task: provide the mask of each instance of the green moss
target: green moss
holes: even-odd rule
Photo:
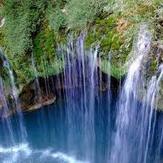
[[[53,30],[52,30],[48,27],[43,27],[43,29],[38,34],[34,40],[34,58],[36,66],[36,68],[38,72],[39,76],[45,76],[54,74],[58,73],[62,70],[63,66],[63,62],[59,59],[57,58],[56,53],[56,36]]]
[[[54,8],[53,6],[50,2],[47,9],[47,15],[46,15],[49,22],[50,27],[55,31],[57,32],[62,28],[65,26],[66,17],[64,13],[63,13],[61,8],[60,7],[60,2],[58,2],[58,3]]]
[[[33,52],[30,51],[25,53],[20,56],[22,57],[14,55],[8,51],[6,52],[9,60],[11,64],[17,75],[17,81],[20,85],[24,85],[32,80],[37,76],[41,76],[43,77],[56,74],[61,72],[63,69],[64,65],[62,60],[57,58],[56,51],[56,40],[55,42],[56,37],[54,31],[49,28],[45,22],[45,26],[40,29],[40,30],[33,40]],[[32,63],[33,61],[34,65]]]
[[[82,29],[86,28],[88,23],[92,23],[92,22],[96,17],[103,9],[103,7],[109,2],[106,0],[81,0],[83,1],[75,0],[69,0],[66,5],[65,8],[67,13],[66,18],[67,16],[67,20],[66,20],[68,28],[75,29]]]
[[[102,62],[101,70],[105,72],[106,72],[107,68],[105,69],[110,63],[106,64],[107,58],[110,57],[111,59],[111,68],[108,68],[109,72],[111,69],[111,73],[114,77],[119,78],[125,73],[122,73],[122,66],[125,62],[131,49],[132,42],[132,38],[131,40],[126,40],[129,38],[127,37],[122,36],[122,33],[121,33],[117,30],[118,26],[118,20],[121,18],[119,14],[113,14],[103,19],[99,18],[94,22],[93,26],[91,26],[88,32],[88,34],[86,38],[86,46],[87,48],[90,47],[93,43],[100,44],[101,58],[105,59]],[[107,55],[110,54],[110,56]],[[128,43],[127,45],[125,44]]]
[[[127,71],[125,67],[118,67],[120,68],[116,67],[113,63],[112,65],[108,60],[101,60],[100,65],[99,66],[101,70],[107,74],[108,74],[118,79],[120,79],[126,72]]]
[[[128,60],[130,51],[132,50],[132,46],[134,38],[138,30],[139,23],[146,22],[150,24],[150,28],[153,29],[154,22],[152,18],[153,17],[155,16],[155,11],[157,7],[158,6],[153,3],[147,3],[146,1],[133,3],[132,1],[129,3],[125,3],[125,6],[120,9],[122,10],[117,9],[110,15],[106,17],[102,18],[96,18],[96,19],[93,24],[89,27],[88,35],[86,39],[86,48],[90,47],[93,43],[97,44],[98,43],[100,45],[101,57],[105,60],[108,58],[108,52],[110,55],[111,61],[111,65],[109,70],[113,76],[118,78],[126,72],[124,67],[126,61]],[[102,71],[107,72],[105,68],[103,68],[108,66],[103,65],[105,66],[101,66]],[[154,63],[153,65],[154,69],[156,66]],[[105,61],[103,63],[101,64],[105,64]],[[152,29],[151,32],[153,33]]]
[[[57,44],[66,44],[67,42],[67,32],[65,30],[61,30],[57,32],[55,32],[55,37]]]
[[[157,72],[157,64],[158,66],[157,61],[154,57],[152,60],[151,58],[151,63],[149,69],[149,76],[151,76]]]
[[[117,46],[115,46],[114,37],[118,38],[118,41],[116,43],[118,42],[119,44],[119,38],[118,34],[115,29],[116,23],[116,17],[114,16],[110,16],[108,17],[103,19],[97,18],[98,19],[94,22],[93,26],[91,26],[88,32],[88,34],[86,38],[86,47],[90,47],[92,43],[96,42],[95,41],[100,43],[101,50],[106,52],[108,50],[112,47],[115,48],[113,47],[117,48]],[[114,44],[113,46],[111,45]]]
[[[3,29],[0,29],[0,47],[4,47],[4,36]]]
[[[46,55],[50,57],[52,53],[54,55],[55,38],[53,30],[51,30],[51,29],[47,27],[43,27],[41,30],[36,36],[34,40],[34,51],[35,55],[39,57],[44,55],[45,52],[46,54]]]
[[[44,16],[44,12],[45,6],[46,6],[45,1],[37,0],[34,1],[30,0],[19,1],[15,0],[5,0],[4,2],[3,9],[3,13],[2,13],[5,18],[5,23],[4,27],[5,31],[4,32],[6,44],[7,49],[14,55],[19,55],[19,57],[27,51],[32,48],[32,34],[36,31]]]

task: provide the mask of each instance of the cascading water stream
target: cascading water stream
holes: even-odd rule
[[[11,120],[10,118],[6,118],[4,119],[3,117],[3,125],[4,123],[3,131],[4,129],[3,133],[6,135],[4,136],[8,139],[5,140],[6,144],[11,145],[11,144],[14,145],[15,143],[13,132],[12,123],[11,125]],[[3,110],[2,109],[1,115],[2,117],[8,114],[9,110],[7,102],[4,93],[5,95],[4,91],[3,82],[1,78],[0,79],[0,100],[2,104]]]
[[[156,130],[157,116],[157,110],[156,110],[158,106],[157,107],[158,101],[158,94],[160,90],[160,84],[163,78],[163,65],[160,65],[158,69],[159,75],[157,76],[153,76],[150,81],[147,90],[147,94],[145,98],[144,96],[144,103],[143,108],[145,109],[144,118],[145,122],[149,121],[148,122],[147,124],[143,123],[141,133],[141,135],[146,135],[146,140],[144,144],[140,144],[144,146],[144,155],[142,160],[139,160],[139,162],[147,163],[150,161],[154,163],[160,162],[161,158],[161,152],[163,141],[163,130],[161,127],[160,131],[157,131],[160,133],[157,139],[158,139],[157,145],[156,145],[154,150],[150,150],[152,149],[152,145],[155,144],[155,135],[157,134]],[[153,153],[155,153],[155,157],[151,159],[150,156]],[[142,139],[143,141],[143,138]]]
[[[94,162],[95,152],[95,131],[94,120],[95,116],[94,114],[95,102],[97,90],[98,83],[97,82],[97,59],[98,47],[93,48],[85,52],[84,45],[84,35],[81,35],[77,40],[75,44],[72,38],[71,38],[65,51],[64,58],[66,62],[66,66],[64,74],[64,85],[68,87],[73,88],[72,90],[68,89],[64,92],[66,101],[67,108],[71,109],[67,110],[68,130],[68,146],[72,151],[72,153],[77,152],[79,147],[80,143],[80,149],[85,159]],[[75,134],[80,135],[80,140],[75,140],[82,142],[74,143],[75,138],[73,135]],[[74,102],[75,98],[79,92],[80,91],[81,96],[78,100],[78,105]],[[63,48],[58,49],[63,52]],[[81,113],[77,115],[77,110]],[[76,131],[78,133],[73,133]]]
[[[111,163],[146,163],[156,163],[161,162],[162,149],[163,139],[162,141],[163,133],[163,128],[158,125],[159,121],[158,120],[159,115],[156,109],[157,107],[157,100],[160,87],[160,82],[162,81],[163,73],[163,69],[161,64],[158,71],[160,75],[156,76],[153,76],[147,85],[146,91],[144,85],[145,80],[143,77],[143,61],[149,53],[150,49],[151,39],[151,35],[146,26],[142,25],[140,29],[138,36],[136,47],[134,51],[135,57],[136,58],[130,66],[129,69],[118,103],[117,109],[117,130],[115,135],[112,135],[115,137],[110,159]],[[141,98],[142,103],[138,102]]]
[[[8,72],[9,76],[11,91],[11,95],[14,106],[13,110],[16,114],[12,117],[10,123],[10,116],[6,118],[8,124],[11,137],[13,137],[13,143],[9,143],[8,147],[0,147],[0,160],[4,163],[11,160],[12,163],[23,162],[36,162],[43,163],[47,161],[51,162],[82,163],[107,162],[107,152],[108,146],[104,144],[106,138],[108,133],[108,117],[110,106],[109,97],[108,99],[109,94],[107,91],[107,100],[104,104],[103,100],[104,95],[98,89],[102,89],[101,82],[102,73],[101,75],[97,66],[98,58],[98,54],[99,46],[93,47],[89,50],[85,50],[84,43],[84,36],[83,34],[76,40],[70,38],[67,46],[60,46],[58,49],[58,54],[61,54],[65,64],[64,73],[59,75],[60,85],[59,89],[62,89],[61,94],[61,99],[53,105],[47,107],[55,107],[52,109],[41,109],[37,111],[23,116],[19,104],[18,94],[13,72],[7,60],[5,60],[4,65]],[[46,88],[42,88],[41,85],[44,80],[39,78],[38,75],[34,58],[34,54],[32,54],[32,65],[36,79],[34,80],[34,84],[37,92],[34,92],[34,98],[36,98],[36,104],[42,101],[35,96],[39,96],[42,100],[44,97],[44,90],[47,94],[52,85],[49,85],[47,77],[45,81],[48,85],[44,83]],[[3,94],[3,86],[0,87],[1,94],[1,98],[0,100],[5,102],[6,98]],[[6,134],[7,127],[5,127],[4,133]],[[16,127],[15,124],[13,119],[16,119]],[[5,110],[7,113],[12,110]],[[35,119],[29,120],[32,116]],[[6,102],[7,109],[9,108]],[[105,104],[104,108],[101,107]],[[28,123],[24,122],[28,121]]]
[[[1,131],[2,136],[1,141],[3,141],[3,143],[0,147],[0,157],[2,162],[4,163],[8,162],[12,162],[12,163],[17,161],[19,151],[23,153],[20,154],[25,156],[23,157],[26,158],[25,154],[27,156],[29,152],[27,143],[26,138],[26,129],[24,123],[23,116],[21,110],[19,106],[17,89],[15,83],[13,72],[11,69],[9,64],[2,51],[0,51],[0,56],[3,63],[3,67],[7,70],[10,82],[10,87],[12,100],[12,104],[10,102],[6,99],[6,95],[2,78],[0,78],[0,100],[2,104],[2,113],[1,117],[2,123],[2,127],[3,127]],[[14,114],[12,113],[16,113],[16,115],[13,119],[10,114]],[[10,105],[10,108],[11,106],[15,108],[12,112],[9,108]],[[13,123],[16,122],[17,130]]]
[[[96,148],[96,140],[99,136],[94,133],[96,132],[95,121],[95,107],[99,106],[98,102],[99,98],[98,91],[100,85],[98,77],[97,65],[97,61],[98,47],[92,48],[89,50],[85,50],[84,45],[84,35],[81,35],[76,41],[70,40],[66,49],[61,47],[60,51],[64,54],[64,61],[66,64],[64,71],[64,81],[63,85],[67,88],[64,91],[65,102],[64,107],[69,108],[64,111],[61,111],[61,120],[66,122],[65,124],[67,132],[67,134],[62,134],[62,130],[59,134],[63,139],[65,141],[64,146],[65,146],[63,152],[54,151],[54,150],[50,151],[46,154],[45,150],[39,151],[36,149],[29,148],[30,143],[26,138],[26,129],[24,125],[24,119],[19,105],[18,92],[15,82],[13,72],[7,60],[4,61],[4,66],[8,71],[11,88],[11,94],[14,106],[15,107],[14,111],[18,115],[16,116],[18,124],[17,129],[12,129],[13,127],[10,121],[10,117],[6,118],[8,123],[8,127],[11,134],[10,134],[13,139],[13,144],[9,143],[9,148],[0,148],[0,156],[4,157],[9,154],[10,155],[9,159],[13,162],[20,162],[26,159],[31,157],[34,159],[39,154],[41,155],[40,162],[46,158],[54,159],[59,160],[66,162],[72,163],[83,162],[95,162]],[[32,65],[37,79],[37,72],[35,64],[33,54],[32,57]],[[16,134],[12,135],[14,132],[18,132],[18,136],[21,137],[17,145],[17,141],[14,139]],[[4,90],[1,86],[1,100],[6,101],[5,97],[2,92]],[[53,135],[57,135],[58,133],[54,133],[51,131],[46,130],[50,134],[43,134],[47,136]],[[37,90],[41,90],[38,79],[36,83]],[[8,161],[9,160],[3,157],[2,162]],[[56,136],[51,139],[55,142]],[[8,114],[11,111],[5,110]],[[49,117],[50,122],[53,117]],[[7,104],[6,102],[7,110],[8,108]],[[81,160],[87,160],[85,161],[79,161]],[[43,123],[44,119],[41,120]],[[45,128],[47,126],[44,124]],[[57,128],[58,126],[53,127]]]
[[[10,65],[7,60],[6,60],[4,64],[4,66],[8,69],[10,82],[11,84],[12,96],[14,104],[15,110],[18,115],[18,122],[20,127],[19,136],[21,137],[20,141],[22,142],[26,142],[26,129],[24,124],[23,115],[21,109],[19,105],[18,98],[18,91],[16,86],[13,72],[11,68],[10,69]]]
[[[115,163],[129,163],[131,162],[136,163],[135,158],[137,153],[136,148],[133,147],[136,143],[137,136],[135,132],[136,131],[139,124],[139,122],[136,118],[137,113],[140,106],[138,103],[138,90],[140,90],[141,89],[143,85],[143,81],[141,73],[141,64],[144,56],[148,54],[150,49],[151,37],[150,33],[145,25],[142,25],[139,32],[137,42],[133,52],[135,58],[134,62],[130,65],[126,79],[120,95],[118,103],[117,120],[117,130],[115,136],[113,148],[111,154],[110,162]]]
[[[33,69],[34,71],[34,75],[36,82],[36,88],[37,92],[34,93],[39,97],[41,97],[41,93],[40,86],[38,79],[38,73],[36,67],[34,56],[33,51],[32,53],[31,60]],[[40,99],[39,100],[40,102]]]
[[[19,105],[18,98],[18,92],[15,82],[13,72],[11,68],[10,69],[10,65],[9,63],[5,57],[2,51],[0,51],[0,55],[3,62],[3,66],[7,69],[9,78],[10,79],[11,91],[11,96],[14,104],[15,110],[18,115],[18,122],[20,127],[20,131],[18,131],[19,133],[21,143],[22,141],[25,142],[26,140],[26,130],[24,125],[23,116]],[[7,118],[6,119],[8,122],[8,119],[11,119],[6,117],[11,115],[7,115],[11,113],[11,110],[9,110],[5,95],[4,96],[4,92],[1,92],[3,99],[2,99],[4,106],[4,113],[6,114],[2,115]],[[2,89],[0,90],[3,90],[3,85],[1,80],[1,87]],[[12,128],[12,126],[9,127]],[[11,129],[10,130],[11,132]]]

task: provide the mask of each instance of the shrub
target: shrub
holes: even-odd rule
[[[49,23],[50,26],[53,30],[54,28],[54,31],[58,32],[61,27],[65,26],[65,15],[62,11],[59,5],[57,5],[54,7],[50,4],[49,3],[47,10],[47,16]]]
[[[86,26],[86,25],[94,20],[95,16],[103,10],[103,8],[107,1],[105,0],[81,0],[83,1],[75,0],[71,0],[66,4],[65,11],[66,9],[67,19],[67,23],[69,28],[81,28]]]
[[[5,33],[6,44],[11,53],[15,54],[14,55],[18,54],[19,55],[25,53],[25,51],[32,47],[32,40],[31,33],[35,31],[40,18],[39,18],[41,14],[40,14],[44,9],[44,5],[45,1],[43,0],[38,0],[34,1],[30,0],[19,1],[15,0],[5,0],[3,10],[3,15],[5,18],[5,30],[4,35]]]

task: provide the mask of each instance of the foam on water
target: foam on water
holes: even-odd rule
[[[47,160],[50,158],[54,161],[61,161],[65,163],[90,163],[87,161],[83,161],[76,158],[74,157],[76,156],[66,154],[62,152],[53,152],[53,150],[51,149],[40,150],[34,149],[36,150],[31,149],[28,144],[20,144],[13,146],[6,148],[5,148],[1,146],[0,149],[0,161],[3,163],[15,163],[20,162],[22,163],[27,160],[29,161],[33,161],[33,159],[37,159],[39,155],[40,161],[41,163],[42,161],[43,160]]]
[[[87,161],[81,161],[76,159],[75,157],[67,155],[63,153],[59,152],[55,153],[52,153],[51,155],[53,158],[62,160],[68,163],[90,163]]]
[[[13,146],[6,148],[5,148],[1,146],[0,149],[0,159],[2,162],[3,163],[18,163],[16,162],[20,159],[19,158],[23,156],[23,158],[27,158],[32,152],[33,151],[29,148],[28,144],[20,144]]]
[[[28,144],[21,144],[19,145],[13,146],[8,148],[0,147],[0,154],[5,153],[14,153],[18,152],[23,151],[27,153],[30,153],[31,150],[30,149],[28,146]]]

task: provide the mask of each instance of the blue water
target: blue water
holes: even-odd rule
[[[0,137],[0,162],[5,163],[112,163],[109,160],[114,140],[114,136],[116,132],[116,128],[115,124],[116,120],[116,97],[112,95],[111,103],[108,92],[101,93],[98,92],[95,97],[94,112],[94,124],[90,126],[89,120],[83,120],[84,115],[87,115],[86,109],[83,109],[84,97],[80,90],[76,89],[71,92],[67,98],[62,97],[54,104],[32,112],[24,113],[24,122],[27,132],[27,138],[26,142],[22,142],[19,138],[19,129],[16,116],[11,119],[14,130],[14,137],[16,138],[16,142],[15,146],[11,147],[6,132],[3,132],[3,127],[1,122],[0,125],[1,132]],[[131,115],[133,122],[130,126],[133,127],[126,136],[129,144],[133,146],[133,150],[129,152],[132,159],[132,163],[136,163],[137,158],[144,153],[143,148],[141,149],[136,146],[140,140],[139,126],[134,126],[134,122],[140,121],[142,113],[140,109],[142,104],[138,104],[135,111],[131,111]],[[149,163],[156,163],[151,161],[156,159],[158,146],[162,137],[163,125],[163,114],[158,112],[156,115],[157,119],[154,130],[154,135],[149,152]],[[161,144],[161,157],[163,154],[163,147]],[[86,104],[88,105],[90,101],[86,100]],[[87,125],[86,129],[83,125]],[[144,134],[144,142],[146,136]],[[71,96],[73,92],[73,99]],[[162,163],[161,161],[157,163]],[[93,131],[91,127],[93,127]]]
[[[82,91],[78,89],[72,91],[69,95],[73,92],[74,97],[61,98],[54,104],[32,112],[24,114],[24,122],[27,132],[27,141],[22,143],[24,143],[25,147],[24,155],[28,155],[26,157],[21,154],[18,156],[16,163],[33,162],[40,163],[61,162],[65,162],[76,163],[81,161],[86,162],[91,162],[104,163],[108,159],[108,155],[111,142],[111,132],[114,124],[111,122],[115,122],[109,118],[114,118],[113,113],[111,117],[114,105],[112,103],[112,109],[110,106],[110,101],[107,92],[103,93],[95,97],[94,110],[95,114],[93,118],[93,124],[90,123],[89,119],[87,120],[88,117],[84,116],[88,114],[86,109],[83,109],[84,99]],[[12,123],[14,127],[14,137],[16,138],[17,144],[21,145],[19,138],[19,134],[17,121],[17,117],[12,117]],[[8,138],[6,134],[0,134],[0,144],[6,149],[7,147],[10,148],[10,143],[8,143]],[[0,159],[4,160],[4,153],[2,154],[0,150]],[[89,105],[90,101],[86,100],[86,105]],[[92,137],[95,136],[95,140],[93,142]],[[6,155],[8,155],[9,151],[6,151]],[[88,128],[83,127],[85,124]],[[20,153],[23,151],[21,148]],[[2,129],[2,123],[0,127]],[[54,156],[56,153],[56,159]],[[61,158],[64,156],[66,158]]]

